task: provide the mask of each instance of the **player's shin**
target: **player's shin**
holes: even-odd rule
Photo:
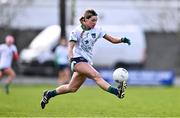
[[[118,89],[111,86],[109,86],[109,89],[108,87],[107,92],[111,93],[117,96],[119,92],[118,93]]]

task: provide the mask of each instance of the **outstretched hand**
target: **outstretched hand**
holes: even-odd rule
[[[126,43],[129,45],[131,45],[131,43],[129,39],[125,37],[123,37],[122,39],[121,37],[121,42]]]

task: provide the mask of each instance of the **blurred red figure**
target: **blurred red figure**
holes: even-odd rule
[[[14,61],[18,60],[19,56],[17,49],[17,48],[14,44],[14,40],[15,40],[13,36],[9,35],[5,37],[5,42],[4,44],[0,44],[0,80],[2,79],[4,75],[7,75],[7,79],[5,83],[4,89],[5,89],[6,94],[9,94],[9,86],[14,78],[15,78],[16,74],[14,70],[13,70],[11,66],[13,61]]]

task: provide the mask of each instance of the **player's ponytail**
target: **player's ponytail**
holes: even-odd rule
[[[82,25],[85,20],[85,17],[83,15],[79,20]]]
[[[83,16],[79,19],[81,24],[84,25],[85,17]],[[84,29],[81,33],[80,37],[82,38],[84,31]]]

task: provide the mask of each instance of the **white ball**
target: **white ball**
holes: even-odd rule
[[[126,69],[122,68],[117,68],[113,73],[113,80],[114,78],[115,82],[120,82],[129,80],[128,79],[128,71]]]

